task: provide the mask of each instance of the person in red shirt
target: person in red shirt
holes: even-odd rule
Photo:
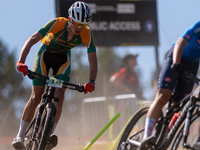
[[[134,69],[137,65],[137,61],[136,59],[138,55],[127,54],[127,55],[123,58],[120,70],[111,76],[110,81],[111,83],[114,87],[115,88],[111,90],[116,92],[115,94],[119,95],[120,94],[132,94],[130,93],[136,94],[137,98],[139,99],[143,99],[142,92],[142,90],[139,84],[139,80],[137,75],[134,70]]]

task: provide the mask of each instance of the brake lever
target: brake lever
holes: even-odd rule
[[[83,92],[84,90],[84,86],[82,84],[81,87],[79,83],[76,87],[78,91],[79,92]]]
[[[200,79],[199,79],[191,73],[189,73],[185,71],[185,73],[184,71],[181,75],[183,80],[188,83],[192,80],[192,81],[198,85],[199,85]]]
[[[28,70],[27,75],[30,79],[33,79],[37,77],[32,71]]]
[[[189,73],[185,71],[185,73],[184,71],[181,75],[183,80],[187,83],[189,83],[191,80],[191,74],[189,74]]]

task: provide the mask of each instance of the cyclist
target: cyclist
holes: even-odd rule
[[[158,87],[155,98],[147,114],[147,116],[145,126],[145,131],[142,144],[141,143],[140,150],[144,150],[145,145],[150,143],[154,143],[156,139],[155,137],[151,137],[152,131],[155,126],[157,121],[161,114],[161,111],[163,107],[169,100],[171,96],[172,92],[179,93],[178,97],[174,100],[173,105],[175,104],[185,96],[191,92],[194,85],[192,81],[188,83],[184,81],[178,73],[173,70],[175,68],[181,71],[185,70],[195,75],[197,74],[198,69],[199,65],[200,53],[200,21],[198,21],[191,27],[185,31],[183,35],[182,35],[172,47],[168,53],[166,58],[164,61],[160,75],[158,81]]]
[[[96,48],[94,44],[93,33],[87,25],[92,19],[92,15],[91,11],[89,7],[85,2],[77,1],[69,8],[68,13],[69,14],[68,19],[63,17],[55,18],[49,22],[35,33],[27,40],[22,48],[20,55],[19,60],[16,64],[19,72],[22,72],[24,76],[27,74],[28,67],[24,64],[31,47],[39,41],[41,40],[41,45],[37,53],[35,61],[33,70],[44,75],[48,75],[49,68],[53,68],[53,74],[58,76],[62,80],[69,82],[70,78],[71,54],[71,49],[83,43],[87,44],[87,50],[90,69],[89,76],[89,82],[84,85],[84,93],[91,92],[95,89],[95,81],[97,74],[97,65]],[[35,109],[40,102],[42,94],[44,91],[45,80],[39,77],[39,79],[33,79],[32,85],[32,92],[30,98],[25,107],[23,112],[22,117],[20,124],[19,131],[12,144],[15,149],[20,149],[24,147],[23,140],[24,142],[25,131],[33,117]],[[57,88],[54,96],[59,98],[59,103],[57,107],[57,111],[56,115],[52,133],[55,129],[60,117],[64,98],[65,88],[61,89]],[[57,136],[51,135],[50,139],[51,143],[45,149],[51,149],[56,146],[57,142]]]

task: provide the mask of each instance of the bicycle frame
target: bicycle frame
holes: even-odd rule
[[[40,105],[39,106],[37,111],[36,112],[36,116],[32,121],[33,123],[31,123],[29,127],[27,129],[25,134],[27,134],[32,127],[31,127],[33,124],[34,123],[34,128],[32,133],[31,137],[32,138],[27,139],[26,148],[28,150],[33,147],[32,146],[34,141],[38,144],[37,142],[41,139],[35,136],[40,136],[42,135],[36,133],[41,133],[43,129],[40,129],[41,123],[44,124],[44,123],[42,120],[46,118],[47,113],[44,114],[44,113],[46,106],[48,106],[54,110],[55,110],[55,111],[52,111],[52,117],[53,117],[50,122],[52,125],[50,124],[49,128],[50,130],[46,133],[49,133],[49,137],[50,135],[52,130],[54,119],[55,119],[56,111],[56,108],[59,101],[59,99],[54,97],[55,92],[56,88],[68,88],[72,90],[76,90],[80,92],[83,92],[85,87],[79,84],[74,84],[68,83],[58,79],[55,77],[50,77],[44,76],[32,71],[28,70],[27,76],[31,79],[36,78],[39,76],[45,79],[46,79],[46,83],[47,87],[46,91],[42,96],[42,100]],[[38,146],[37,144],[36,148]],[[44,117],[43,119],[41,118]]]
[[[171,142],[172,142],[174,135],[175,137],[176,132],[179,128],[179,126],[184,122],[182,121],[186,120],[184,131],[183,144],[183,148],[189,148],[189,146],[187,144],[187,138],[189,134],[189,132],[190,124],[191,117],[196,107],[200,107],[199,106],[195,104],[197,103],[195,102],[200,101],[199,97],[200,91],[200,86],[198,86],[193,93],[190,94],[182,100],[179,104],[183,104],[183,106],[177,107],[176,110],[171,109],[171,111],[167,112],[167,114],[165,118],[168,118],[169,121],[169,119],[174,113],[180,111],[183,107],[181,114],[172,128],[168,134],[164,143],[162,144],[161,144],[163,140],[164,136],[164,135],[166,132],[167,127],[169,123],[169,122],[165,122],[161,123],[162,125],[162,129],[160,133],[160,136],[157,141],[158,141],[156,145],[156,150],[160,150],[167,149]],[[189,97],[190,98],[186,105],[185,104],[185,103]],[[184,134],[187,133],[188,133],[188,134]],[[166,119],[164,120],[166,121]]]
[[[166,115],[160,118],[159,117],[158,124],[158,125],[161,129],[156,130],[156,134],[154,135],[158,135],[160,136],[156,138],[158,138],[157,141],[156,145],[160,145],[163,144],[164,136],[162,136],[166,134],[166,131],[169,124],[170,119],[171,119],[174,114],[174,113],[178,112],[183,109],[183,108],[188,101],[190,97],[193,94],[191,93],[188,95],[183,99],[176,105],[172,107],[171,106],[171,100],[172,100],[174,96],[172,95],[171,99],[170,99],[168,107],[166,111]]]
[[[37,133],[39,129],[41,118],[44,111],[44,109],[46,105],[46,104],[51,102],[53,103],[55,107],[55,112],[56,110],[57,104],[59,101],[59,99],[54,97],[55,89],[55,87],[49,87],[48,85],[48,87],[45,94],[43,94],[42,99],[42,103],[39,107],[37,115],[35,124],[33,133],[32,138],[32,140],[34,140]]]
[[[180,139],[183,138],[183,148],[191,148],[190,145],[187,145],[187,140],[191,123],[192,122],[199,116],[200,116],[200,105],[196,104],[200,99],[200,84],[199,86],[200,79],[199,79],[193,75],[186,72],[182,72],[181,75],[186,82],[192,81],[198,84],[198,87],[188,95],[180,101],[177,105],[173,106],[171,106],[171,101],[172,99],[176,99],[176,97],[173,97],[173,93],[169,102],[168,109],[167,107],[166,115],[160,117],[156,126],[154,135],[148,139],[145,143],[142,143],[147,149],[160,150],[164,150],[168,148],[173,140],[174,140],[176,136],[179,136],[179,137],[178,141],[175,141],[175,145],[171,145],[174,147],[172,148],[177,148],[180,142]],[[144,128],[139,131],[135,132],[130,136],[128,135],[130,134],[132,129],[137,122],[148,112],[150,106],[146,106],[141,108],[130,118],[131,120],[127,122],[126,129],[124,129],[124,130],[118,145],[118,149],[123,148],[121,149],[126,149],[128,145],[131,145],[127,148],[132,148],[132,146],[140,147],[141,145],[141,139],[139,139],[140,141],[139,143],[137,138],[135,141],[134,137],[142,131],[143,131]],[[181,110],[181,114],[176,121],[172,128],[168,133],[166,132],[170,121],[173,115],[176,113],[180,112]],[[199,132],[198,139],[196,142],[200,140],[200,134]],[[179,130],[178,134],[175,133]],[[155,144],[153,142],[156,140]],[[184,122],[185,120],[185,124],[183,124]],[[183,135],[182,137],[182,133],[184,133]],[[167,136],[165,136],[166,134],[167,133]]]
[[[42,96],[42,100],[40,105],[39,106],[37,111],[36,112],[36,117],[34,118],[35,124],[34,123],[34,128],[31,139],[30,138],[26,144],[26,149],[29,149],[32,145],[34,141],[38,142],[38,137],[36,137],[36,136],[39,130],[40,133],[40,130],[41,129],[39,129],[43,113],[44,113],[45,108],[48,103],[53,103],[51,104],[55,106],[51,106],[55,108],[55,115],[56,113],[56,108],[59,101],[59,99],[54,97],[55,89],[55,87],[48,86],[45,93]],[[29,127],[28,131],[30,129]],[[46,115],[45,113],[44,116]],[[50,131],[51,132],[52,128]],[[40,134],[38,135],[41,136]],[[52,121],[53,123],[53,120]]]

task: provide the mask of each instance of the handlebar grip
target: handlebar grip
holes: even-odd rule
[[[28,70],[27,75],[30,79],[32,79],[36,78],[36,75],[30,70]]]
[[[179,63],[175,63],[173,64],[172,64],[171,68],[178,73],[181,74],[186,71],[185,70],[185,69],[184,65],[183,65]]]
[[[82,85],[80,86],[79,84],[77,88],[78,90],[78,92],[83,92],[84,90],[84,86]]]
[[[187,83],[189,83],[191,80],[191,74],[187,74],[189,73],[185,71],[185,72],[182,73],[182,79]]]

